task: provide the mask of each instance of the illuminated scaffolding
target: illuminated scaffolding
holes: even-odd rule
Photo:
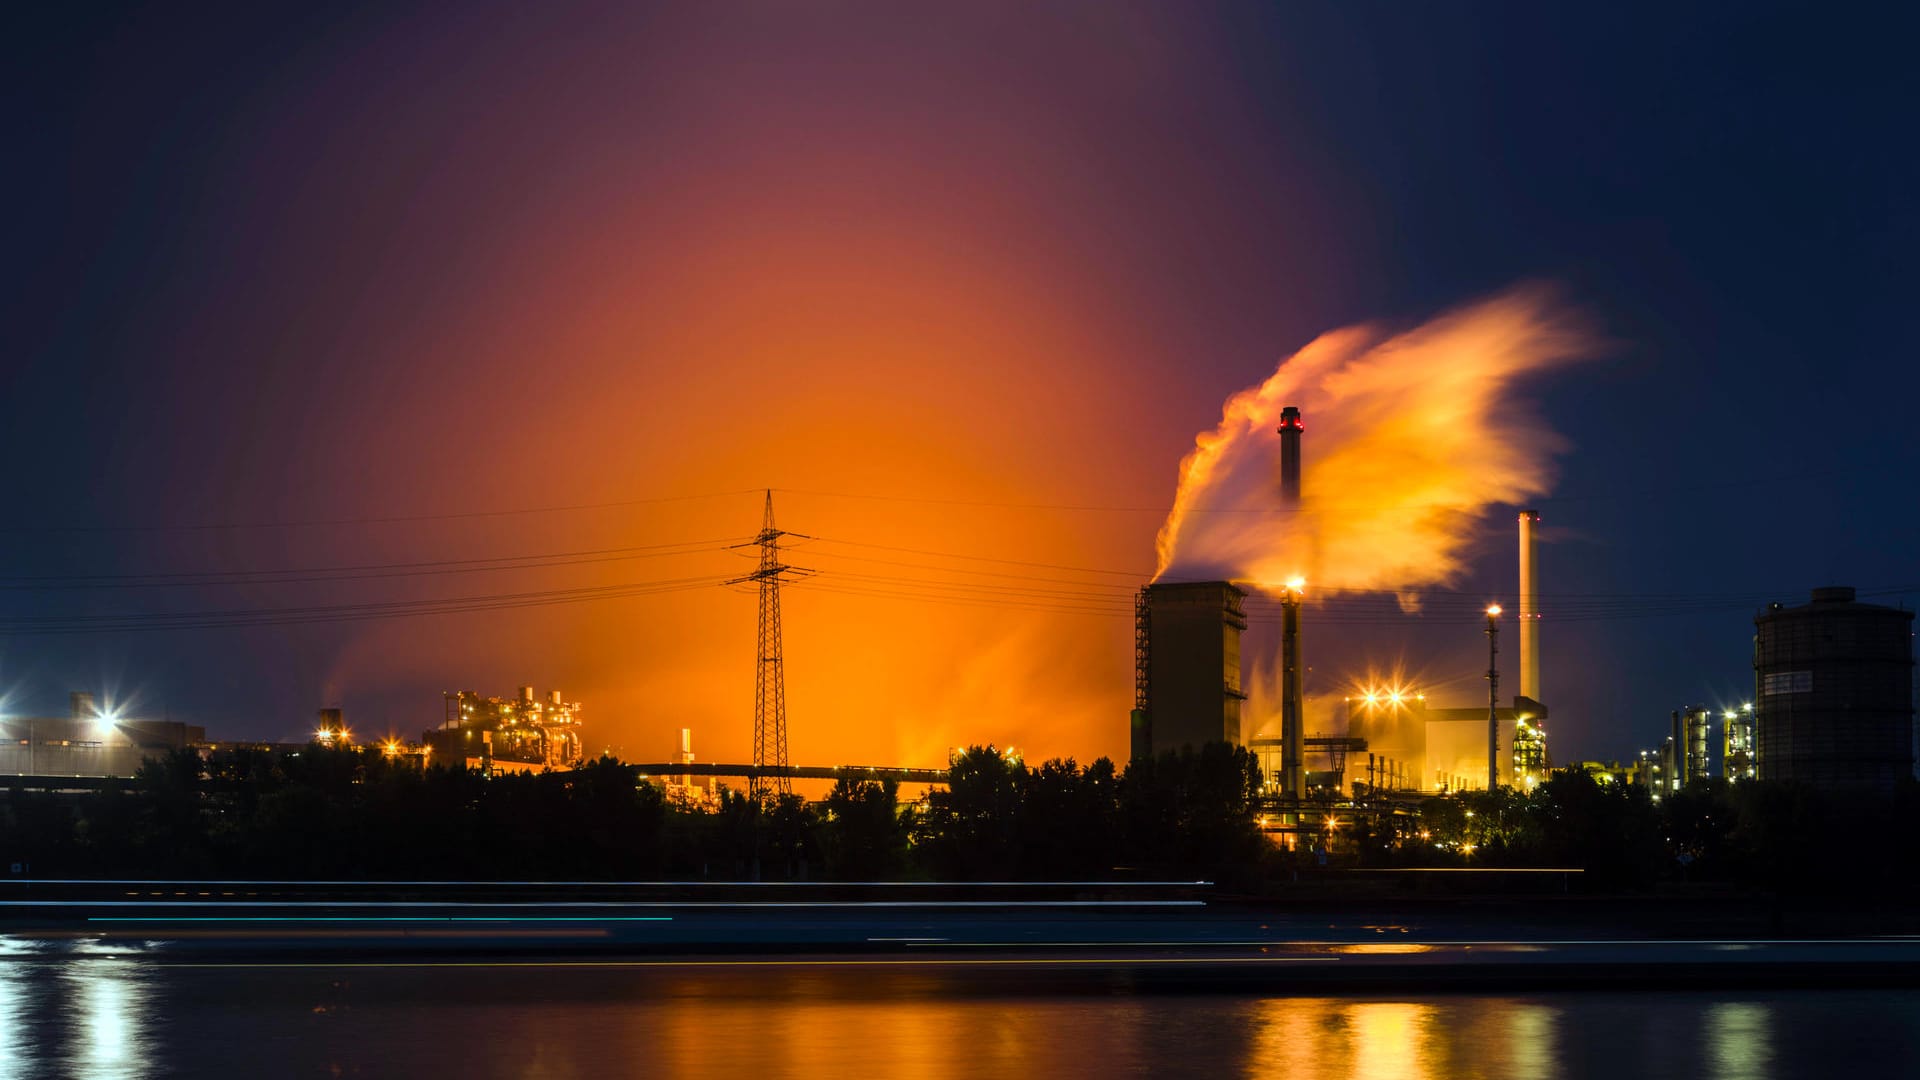
[[[1754,755],[1753,708],[1752,703],[1744,703],[1739,710],[1725,710],[1723,716],[1724,723],[1723,764],[1725,775],[1729,783],[1753,779],[1756,774]]]

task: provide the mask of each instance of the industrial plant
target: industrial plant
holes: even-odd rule
[[[1487,609],[1489,695],[1485,705],[1446,708],[1430,705],[1426,695],[1409,686],[1381,686],[1344,696],[1330,717],[1332,730],[1308,733],[1304,620],[1307,580],[1291,577],[1279,590],[1280,619],[1278,716],[1248,716],[1241,657],[1249,591],[1233,581],[1155,582],[1140,590],[1135,605],[1135,695],[1130,720],[1130,749],[1134,758],[1222,739],[1255,752],[1268,793],[1269,827],[1283,839],[1315,829],[1332,813],[1362,809],[1394,813],[1419,797],[1504,786],[1531,790],[1552,768],[1547,739],[1549,710],[1542,700],[1535,534],[1540,515],[1529,508],[1518,514],[1518,693],[1503,702],[1498,695],[1498,605]],[[1302,487],[1304,418],[1300,408],[1288,405],[1280,414],[1277,507],[1282,513],[1299,510]]]
[[[559,690],[551,691],[545,701],[537,698],[532,685],[522,685],[514,698],[485,697],[468,690],[448,692],[444,698],[445,718],[439,727],[426,733],[424,741],[434,761],[445,763],[463,763],[484,773],[572,769],[582,764],[584,753],[580,730],[580,702],[566,702]]]
[[[1248,749],[1261,770],[1261,822],[1279,844],[1292,845],[1349,815],[1411,815],[1426,798],[1501,789],[1533,791],[1554,769],[1542,668],[1539,513],[1517,511],[1515,611],[1485,607],[1485,698],[1440,704],[1421,686],[1398,677],[1351,686],[1329,678],[1309,697],[1310,583],[1300,575],[1258,586],[1231,580],[1154,580],[1134,596],[1134,679],[1128,743],[1132,760],[1220,742]],[[1667,713],[1665,741],[1624,762],[1578,762],[1599,780],[1647,787],[1656,799],[1707,779],[1792,781],[1823,789],[1887,792],[1914,775],[1912,611],[1860,602],[1851,587],[1816,588],[1804,605],[1771,604],[1754,618],[1752,701],[1688,705]],[[760,533],[745,546],[759,548],[759,570],[735,580],[760,594],[752,763],[695,763],[686,729],[674,761],[635,764],[637,775],[665,785],[678,804],[706,805],[714,802],[716,778],[743,778],[755,796],[784,795],[793,779],[869,778],[924,784],[944,782],[945,770],[900,767],[800,766],[788,761],[779,587],[808,572],[785,564],[769,492]],[[0,717],[0,773],[40,778],[132,776],[146,759],[172,751],[240,749],[296,755],[309,746],[361,746],[339,708],[321,708],[310,742],[210,743],[200,727],[128,715],[75,691],[68,717]],[[444,693],[439,721],[412,743],[392,736],[379,745],[388,756],[415,764],[470,768],[484,775],[567,770],[583,765],[582,704],[526,684],[508,698],[461,690]],[[1305,418],[1298,406],[1280,412],[1272,507],[1287,515],[1301,510]],[[1252,611],[1279,617],[1271,689],[1245,682],[1244,641]],[[1501,637],[1511,624],[1514,692],[1502,697]],[[1279,563],[1311,564],[1288,553]]]
[[[1287,845],[1346,814],[1398,814],[1425,797],[1499,788],[1533,790],[1553,769],[1542,675],[1537,511],[1522,508],[1517,514],[1517,694],[1500,697],[1501,606],[1486,608],[1486,704],[1436,707],[1418,687],[1393,683],[1360,687],[1317,714],[1331,730],[1307,732],[1303,615],[1306,581],[1295,577],[1279,588],[1278,706],[1255,716],[1242,680],[1242,642],[1253,592],[1234,581],[1155,582],[1140,590],[1135,603],[1135,681],[1129,745],[1134,759],[1220,739],[1250,749],[1263,772],[1266,828]],[[1626,763],[1584,762],[1579,765],[1600,780],[1648,786],[1656,799],[1704,779],[1793,781],[1828,790],[1888,792],[1914,771],[1912,612],[1857,601],[1852,587],[1815,588],[1807,605],[1772,604],[1755,618],[1753,701],[1716,710],[1700,703],[1671,711],[1665,742]],[[1290,405],[1281,414],[1275,507],[1285,513],[1299,508],[1303,470],[1301,410]]]

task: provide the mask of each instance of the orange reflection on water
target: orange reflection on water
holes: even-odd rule
[[[1419,954],[1433,951],[1433,946],[1425,944],[1408,942],[1363,942],[1359,943],[1337,944],[1329,946],[1329,951],[1346,954],[1359,955],[1398,955]]]
[[[1052,1010],[1017,1000],[958,1000],[937,996],[944,984],[931,980],[884,977],[884,989],[872,996],[859,996],[844,977],[783,973],[763,985],[719,987],[710,979],[690,978],[646,1004],[651,1021],[643,1034],[645,1057],[665,1075],[694,1075],[759,1047],[764,1048],[762,1076],[882,1075],[908,1080],[966,1076],[1077,1075],[1085,1070],[1084,1048],[1062,1041]],[[1133,1025],[1122,1022],[1113,1026],[1116,1037],[1123,1038]]]
[[[1246,1076],[1279,1080],[1306,1075],[1353,1080],[1407,1080],[1459,1076],[1533,1080],[1558,1073],[1558,1010],[1534,1003],[1501,998],[1427,1003],[1381,1000],[1277,998],[1259,1002],[1253,1020],[1255,1031],[1249,1049]]]

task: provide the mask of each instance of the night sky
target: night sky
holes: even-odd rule
[[[1603,340],[1593,357],[1525,384],[1524,395],[1569,443],[1544,513],[1545,675],[1556,759],[1620,756],[1658,739],[1670,708],[1750,697],[1752,610],[1833,582],[1916,601],[1916,246],[1913,30],[1809,5],[769,4],[228,9],[49,7],[6,33],[5,395],[0,674],[7,712],[61,713],[69,689],[90,689],[230,738],[302,739],[318,706],[340,705],[361,732],[414,734],[439,720],[443,689],[560,688],[585,703],[590,740],[633,760],[665,758],[686,725],[703,760],[742,760],[750,749],[755,598],[711,583],[752,565],[719,549],[756,531],[769,486],[783,527],[816,537],[791,558],[822,573],[785,600],[793,758],[804,763],[937,764],[954,744],[991,741],[1039,756],[1124,754],[1133,628],[1117,597],[1148,574],[1180,460],[1233,395],[1321,333],[1361,322],[1403,327],[1524,282],[1552,288]],[[1404,626],[1308,625],[1313,694],[1337,694],[1356,672],[1400,664],[1463,705],[1483,699],[1484,644],[1473,625],[1410,616]],[[1459,595],[1512,598],[1512,507],[1489,510]],[[481,610],[314,623],[413,603],[452,600]],[[1553,619],[1554,597],[1605,598],[1617,618]],[[168,625],[154,613],[246,612],[247,626]],[[471,601],[635,584],[582,602]]]

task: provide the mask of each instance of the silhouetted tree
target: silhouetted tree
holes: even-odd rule
[[[1257,761],[1245,748],[1216,741],[1196,750],[1184,748],[1131,762],[1117,784],[1123,855],[1138,868],[1156,874],[1193,872],[1242,880],[1257,872],[1269,848],[1255,820],[1260,777]]]
[[[904,818],[898,802],[898,784],[894,781],[877,782],[841,777],[823,802],[816,834],[826,876],[844,880],[878,880],[898,877],[905,869],[909,848],[910,814]]]
[[[990,746],[969,748],[955,755],[949,767],[947,787],[931,790],[919,845],[935,877],[947,880],[1002,880],[1013,877],[1021,862],[1020,850],[1022,837],[1021,802],[1025,765],[1009,759]]]
[[[1072,759],[1051,759],[1022,777],[1020,822],[1022,829],[1019,875],[1028,878],[1096,879],[1110,875],[1120,851],[1118,788],[1113,762],[1102,757],[1082,771]]]

